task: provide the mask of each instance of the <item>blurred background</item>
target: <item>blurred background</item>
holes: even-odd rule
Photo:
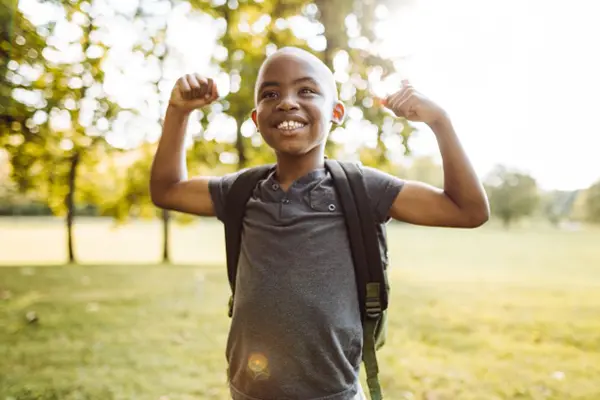
[[[190,174],[221,174],[275,160],[249,119],[255,76],[264,57],[282,46],[296,45],[317,54],[334,72],[349,118],[331,133],[327,151],[331,158],[355,159],[399,176],[441,186],[444,181],[435,139],[427,127],[391,117],[374,99],[396,91],[404,77],[448,111],[489,195],[493,219],[477,230],[448,230],[389,223],[392,289],[389,340],[379,355],[383,390],[389,399],[600,399],[600,141],[597,121],[600,104],[599,4],[592,0],[452,0],[72,0],[66,1],[0,0],[0,399],[227,399],[224,349],[229,325],[223,232],[219,221],[164,212],[151,205],[148,190],[149,170],[171,88],[181,74],[196,72],[216,79],[222,98],[209,108],[193,113],[186,142]]]

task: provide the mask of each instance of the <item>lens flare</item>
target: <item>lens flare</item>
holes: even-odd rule
[[[269,368],[267,357],[260,353],[253,353],[249,356],[248,363],[248,368],[254,380],[261,380],[268,379],[270,375],[268,366]]]

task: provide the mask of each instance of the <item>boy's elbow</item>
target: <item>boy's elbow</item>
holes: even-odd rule
[[[151,192],[150,196],[152,204],[157,207],[162,209],[166,208],[165,205],[166,205],[164,200],[163,197],[160,196]]]
[[[476,228],[480,227],[485,224],[489,220],[490,216],[490,212],[487,203],[482,206],[472,210],[467,215],[465,227],[468,228]]]
[[[156,207],[164,209],[168,209],[168,203],[167,198],[168,200],[167,191],[164,187],[155,181],[151,180],[149,187],[150,197],[151,201]]]
[[[489,219],[489,215],[483,215],[473,216],[469,222],[467,228],[476,228],[480,227],[486,223]]]
[[[165,205],[164,198],[161,196],[155,191],[150,191],[150,198],[153,205],[159,208],[165,208]]]

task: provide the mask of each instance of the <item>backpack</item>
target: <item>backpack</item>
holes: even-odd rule
[[[369,200],[359,164],[325,159],[325,167],[331,174],[345,219],[354,264],[363,330],[363,361],[367,378],[367,383],[372,400],[381,400],[382,396],[378,378],[378,365],[375,352],[384,345],[387,331],[387,312],[389,285],[387,279],[387,258],[385,242],[385,235],[379,235],[378,229]],[[226,198],[224,223],[225,229],[227,268],[231,292],[228,316],[232,317],[236,278],[246,204],[259,181],[266,178],[273,164],[247,169],[236,178]]]

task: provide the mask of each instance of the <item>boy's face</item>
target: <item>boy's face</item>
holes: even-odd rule
[[[254,121],[267,144],[278,153],[293,155],[302,155],[325,143],[332,122],[340,123],[344,114],[343,105],[335,99],[335,82],[327,68],[316,60],[296,54],[284,52],[273,56],[263,67],[256,83],[256,108],[252,115]]]

